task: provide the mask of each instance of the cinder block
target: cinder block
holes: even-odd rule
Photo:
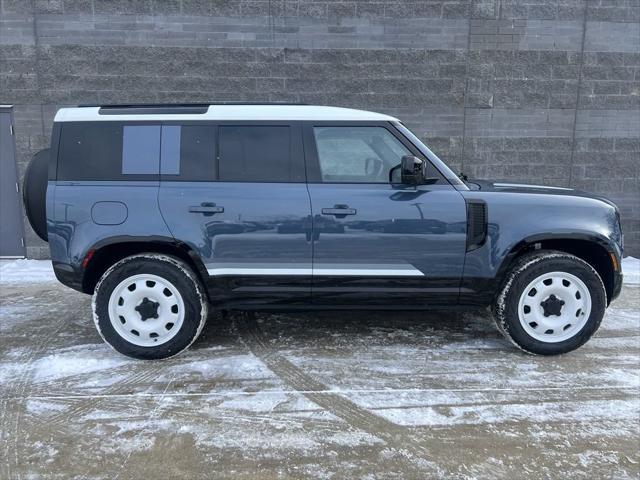
[[[21,175],[34,152],[48,144],[52,119],[58,105],[88,102],[178,102],[221,100],[257,101],[272,100],[341,105],[383,111],[399,117],[456,169],[463,168],[474,175],[567,185],[571,176],[575,185],[614,196],[623,204],[626,241],[640,243],[640,204],[637,154],[640,150],[640,108],[637,3],[572,0],[478,1],[383,2],[376,0],[333,2],[302,0],[295,2],[212,2],[208,0],[38,0],[34,3],[2,0],[0,22],[0,102],[16,104],[16,145]],[[31,233],[26,237],[31,256],[47,252]],[[584,6],[588,5],[584,55],[581,51]],[[38,12],[38,50],[33,29],[34,7]],[[568,165],[575,144],[574,163]],[[578,107],[574,141],[574,116]]]

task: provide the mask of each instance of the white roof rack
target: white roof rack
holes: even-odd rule
[[[395,118],[387,115],[361,110],[337,107],[296,105],[246,105],[235,104],[231,105],[209,105],[205,113],[170,113],[170,108],[165,109],[162,113],[129,113],[117,114],[100,112],[100,106],[61,108],[55,116],[55,122],[106,121],[164,121],[189,120],[242,121],[399,121]],[[133,112],[135,112],[136,107],[124,109]]]

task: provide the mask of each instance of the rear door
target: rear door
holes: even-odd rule
[[[301,130],[298,124],[278,122],[256,122],[228,123],[215,124],[167,124],[163,126],[161,161],[161,182],[159,200],[161,211],[174,237],[190,246],[202,259],[208,273],[208,288],[213,301],[228,305],[303,304],[310,301],[312,252],[310,199],[306,186]]]
[[[313,282],[312,295],[314,303],[325,305],[383,305],[395,307],[417,305],[446,305],[457,302],[466,246],[466,211],[464,199],[429,162],[427,174],[430,179],[427,184],[418,186],[403,185],[394,177],[391,183],[389,177],[391,169],[399,164],[402,156],[411,154],[424,158],[422,154],[392,126],[386,123],[342,124],[317,123],[305,128],[305,150],[308,154],[309,190],[312,204],[314,243]]]

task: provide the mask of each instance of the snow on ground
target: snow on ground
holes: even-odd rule
[[[56,281],[51,262],[47,260],[20,259],[7,262],[6,261],[0,262],[0,284],[14,284],[35,283]]]
[[[10,329],[14,326],[27,320],[32,315],[33,307],[28,305],[8,305],[0,304],[0,334],[5,331]]]
[[[46,260],[18,259],[20,260],[6,261],[0,263],[0,284],[4,283],[9,284],[18,284],[56,281],[50,261]],[[640,259],[628,256],[623,259],[622,263],[624,278],[624,283],[633,284],[640,284]]]
[[[32,378],[34,382],[50,382],[56,380],[61,380],[67,377],[82,375],[91,377],[97,372],[104,370],[114,370],[128,363],[126,358],[121,356],[110,356],[103,355],[108,347],[103,343],[92,345],[86,345],[74,346],[57,350],[55,354],[45,356],[39,359],[32,364],[33,374]]]
[[[640,260],[633,257],[625,257],[622,261],[622,265],[624,277],[624,283],[631,284],[640,284]]]
[[[102,342],[91,321],[90,298],[56,283],[48,261],[23,260],[0,263],[0,459],[0,478],[214,478],[417,478],[640,478],[640,425],[640,336],[639,259],[624,259],[625,284],[619,299],[609,308],[596,336],[574,353],[555,357],[526,356],[502,338],[484,313],[394,312],[212,314],[199,340],[187,352],[166,361],[137,361],[118,354]]]

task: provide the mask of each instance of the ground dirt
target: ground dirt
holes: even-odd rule
[[[75,478],[125,479],[132,478],[224,478],[243,479],[302,478],[528,478],[640,478],[640,285],[625,285],[622,295],[608,311],[598,334],[580,350],[560,357],[536,357],[522,353],[501,337],[487,314],[347,312],[278,314],[212,313],[200,339],[183,355],[164,361],[138,361],[121,356],[102,343],[90,316],[90,298],[52,282],[4,286],[0,290],[0,479]]]

